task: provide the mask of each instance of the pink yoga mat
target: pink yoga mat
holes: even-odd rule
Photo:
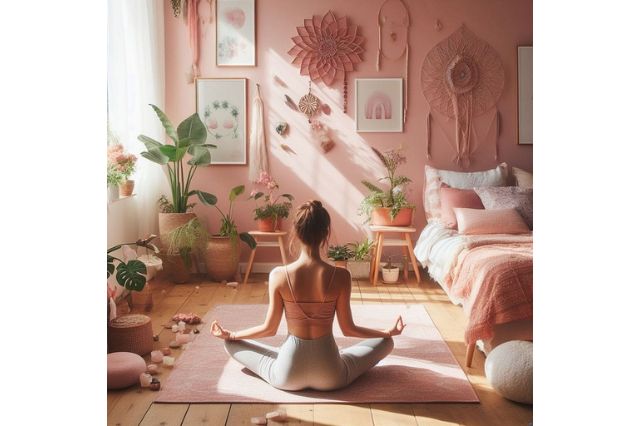
[[[202,331],[177,360],[170,375],[163,383],[156,402],[183,403],[240,402],[263,403],[410,403],[433,402],[479,402],[477,395],[422,305],[352,305],[353,316],[357,324],[373,328],[387,328],[392,325],[400,313],[407,325],[402,335],[394,338],[395,347],[392,353],[375,367],[346,388],[330,392],[308,391],[291,392],[275,389],[228,356],[223,347],[223,342],[207,333],[212,320],[217,319],[225,328],[236,330],[262,323],[268,306],[262,305],[222,305],[214,308],[204,317]],[[279,346],[287,334],[284,317],[277,335],[260,341],[273,346]],[[355,344],[359,339],[343,337],[335,320],[334,333],[339,348]]]

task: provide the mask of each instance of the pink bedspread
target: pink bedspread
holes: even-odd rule
[[[469,343],[482,339],[492,338],[494,325],[518,320],[531,319],[533,315],[533,248],[531,236],[476,236],[470,238],[466,248],[460,254],[454,269],[449,275],[445,283],[450,294],[462,300],[463,309],[468,317],[468,323],[464,339]]]

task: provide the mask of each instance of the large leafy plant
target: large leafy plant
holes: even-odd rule
[[[370,256],[371,249],[375,246],[374,242],[366,238],[365,240],[358,242],[349,243],[348,245],[352,248],[353,256],[354,261],[361,261],[368,260]]]
[[[229,207],[227,213],[223,212],[217,205],[214,205],[222,217],[219,235],[225,237],[230,237],[235,242],[238,237],[252,249],[254,249],[257,245],[255,240],[249,233],[245,232],[239,233],[235,222],[232,215],[233,211],[233,204],[237,197],[244,193],[245,189],[244,184],[231,189],[229,195]]]
[[[172,201],[164,211],[178,213],[186,213],[189,207],[189,198],[195,195],[204,205],[215,205],[217,201],[215,195],[199,190],[191,190],[190,185],[197,168],[211,163],[212,150],[217,146],[210,144],[206,144],[207,134],[206,128],[196,112],[180,123],[176,129],[163,111],[156,106],[151,104],[172,143],[164,144],[145,135],[139,135],[138,139],[144,144],[147,150],[141,153],[144,158],[167,167],[171,190]],[[190,158],[185,165],[183,161],[188,154]]]
[[[129,246],[144,247],[158,253],[158,248],[151,242],[157,235],[151,235],[145,239],[140,239],[135,242],[119,244],[108,249],[107,252],[107,279],[115,272],[116,276],[116,282],[127,290],[140,291],[144,288],[146,281],[146,265],[141,261],[136,259],[126,261],[117,257],[113,253],[125,246]]]
[[[402,208],[409,207],[414,207],[406,200],[406,195],[404,191],[407,184],[411,182],[410,178],[397,174],[397,170],[398,166],[406,162],[406,157],[398,150],[392,150],[382,153],[373,147],[372,149],[386,169],[386,176],[379,178],[378,181],[387,183],[389,188],[383,189],[368,181],[363,180],[362,184],[372,192],[362,200],[359,213],[367,216],[368,221],[371,217],[371,213],[375,208],[382,207],[390,208],[390,215],[393,220]]]

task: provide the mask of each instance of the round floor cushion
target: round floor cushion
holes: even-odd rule
[[[119,389],[131,386],[139,382],[139,378],[140,374],[146,371],[146,364],[143,358],[136,354],[128,352],[115,352],[107,355],[107,385],[108,389]]]
[[[491,385],[499,394],[508,399],[521,403],[532,404],[533,400],[533,343],[526,341],[509,341],[499,345],[490,352],[485,361],[485,373],[488,381]]]

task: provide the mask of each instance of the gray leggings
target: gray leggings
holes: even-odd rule
[[[289,334],[280,349],[249,340],[225,341],[225,348],[228,354],[275,388],[292,391],[308,388],[325,391],[337,389],[347,386],[362,374],[374,366],[391,352],[394,346],[392,338],[377,338],[365,340],[343,350],[339,350],[332,334],[308,341]]]

